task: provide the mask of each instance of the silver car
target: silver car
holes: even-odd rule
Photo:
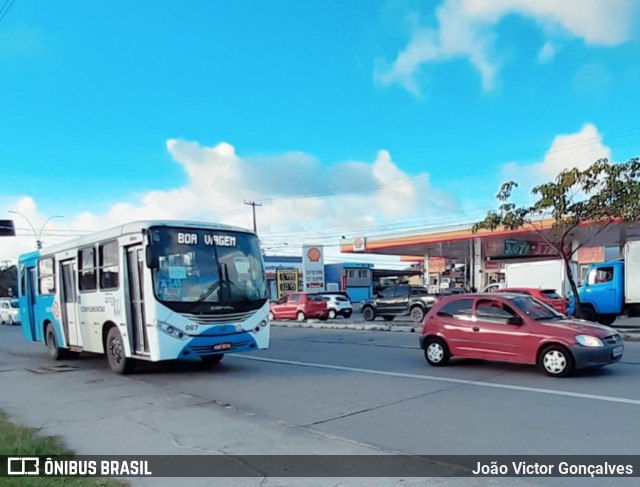
[[[0,299],[0,323],[3,324],[10,324],[8,325],[20,324],[21,320],[20,321],[19,303],[17,298],[11,298],[5,297]]]
[[[337,315],[341,315],[345,318],[349,318],[353,311],[352,302],[346,297],[341,295],[333,294],[324,294],[323,297],[326,302],[327,302],[328,316],[331,319],[335,319]]]

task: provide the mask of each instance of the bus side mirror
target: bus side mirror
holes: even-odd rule
[[[146,263],[148,268],[153,269],[157,269],[159,265],[158,263],[158,259],[154,254],[151,246],[149,245],[148,245],[145,250]]]

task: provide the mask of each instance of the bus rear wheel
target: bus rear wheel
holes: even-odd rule
[[[134,367],[133,359],[126,357],[124,343],[122,336],[117,327],[113,326],[108,332],[106,340],[105,349],[110,367],[115,372],[119,374],[126,374],[131,372]]]
[[[56,361],[61,360],[70,359],[74,359],[78,357],[80,353],[63,348],[60,348],[58,342],[53,325],[48,324],[46,328],[45,336],[47,349],[51,358]]]

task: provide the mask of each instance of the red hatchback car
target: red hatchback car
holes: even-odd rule
[[[279,301],[270,303],[269,320],[284,319],[295,319],[299,321],[303,321],[308,318],[318,318],[322,320],[327,320],[328,316],[327,304],[322,295],[302,293],[293,293],[283,296]]]
[[[537,299],[550,306],[563,315],[567,315],[567,301],[557,294],[555,290],[532,288],[505,288],[494,291],[497,292],[503,292],[525,294]]]
[[[550,376],[564,377],[574,369],[602,366],[620,361],[624,350],[622,337],[612,328],[594,323],[566,317],[538,300],[522,294],[498,293],[484,293],[453,296],[440,299],[424,319],[420,344],[429,365],[438,366],[446,365],[451,356],[538,365]]]

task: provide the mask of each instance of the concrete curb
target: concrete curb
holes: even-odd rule
[[[635,342],[640,342],[640,332],[630,333],[620,332],[623,337],[624,341]]]
[[[293,321],[289,322],[285,321],[272,321],[271,325],[275,327],[303,328],[312,329],[354,330],[367,331],[407,332],[412,333],[420,333],[422,327],[418,324],[414,325],[394,325],[382,324],[346,323],[332,323],[313,320],[302,322]],[[640,331],[635,330],[627,332],[622,329],[616,330],[622,335],[624,340],[630,342],[640,342]]]

